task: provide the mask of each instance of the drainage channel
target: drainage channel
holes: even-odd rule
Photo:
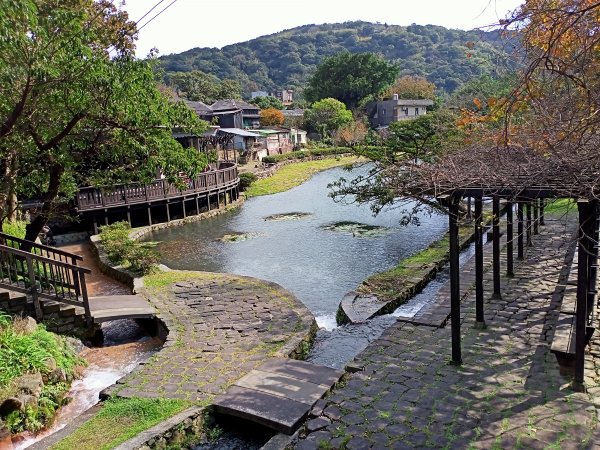
[[[74,381],[67,396],[72,399],[68,404],[60,409],[55,419],[53,426],[35,435],[25,433],[13,437],[13,450],[21,450],[35,445],[35,448],[47,448],[44,442],[65,427],[99,402],[99,393],[133,370],[139,363],[146,360],[162,347],[162,340],[150,337],[145,330],[133,320],[122,320],[103,324],[102,329],[104,337],[103,346],[84,348],[79,355],[86,360],[88,364],[83,373],[82,378]]]

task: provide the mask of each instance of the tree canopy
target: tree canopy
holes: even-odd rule
[[[317,132],[324,138],[330,137],[342,126],[351,122],[353,117],[352,112],[346,108],[346,105],[338,100],[331,98],[328,98],[315,102],[310,109],[306,110],[304,117],[306,126],[312,131]]]
[[[14,206],[11,201],[15,195],[41,199],[43,205],[35,219],[27,227],[27,239],[34,239],[48,219],[58,212],[60,203],[71,200],[78,186],[89,184],[102,185],[136,180],[147,181],[155,177],[159,169],[174,181],[181,170],[192,175],[206,166],[206,157],[191,149],[185,149],[172,138],[171,131],[174,125],[200,133],[206,125],[181,103],[174,104],[158,90],[151,60],[136,60],[133,54],[136,33],[135,24],[108,0],[70,0],[58,2],[49,0],[28,0],[20,2],[7,2],[15,14],[0,14],[0,167],[2,178],[0,189],[0,221],[10,215]]]
[[[303,88],[318,65],[327,57],[343,51],[381,54],[387,61],[399,64],[401,75],[416,75],[425,77],[441,90],[450,93],[467,80],[485,74],[492,74],[506,65],[514,65],[514,60],[507,50],[513,47],[500,41],[496,32],[454,30],[432,25],[418,25],[402,26],[355,21],[333,24],[307,25],[221,48],[196,48],[177,54],[167,55],[160,58],[166,73],[199,70],[215,75],[221,79],[234,79],[240,82],[245,93],[258,90],[273,91],[279,89],[294,88],[297,93]]]
[[[222,80],[211,74],[208,74],[197,70],[189,72],[179,72],[168,74],[168,83],[171,88],[174,89],[178,96],[194,101],[200,101],[209,105],[218,100],[225,99],[241,99],[240,85],[237,81],[228,79]]]
[[[271,96],[262,96],[252,99],[250,102],[255,105],[261,109],[273,108],[280,110],[284,109],[284,105],[278,98]]]
[[[272,108],[268,108],[260,111],[260,126],[279,126],[284,124],[285,118],[283,114],[279,109]]]
[[[426,99],[435,100],[436,96],[436,87],[434,83],[429,82],[426,78],[419,76],[415,76],[405,75],[395,80],[394,83],[383,92],[383,96],[388,97],[392,97],[393,94],[397,94],[402,99]]]
[[[394,64],[387,62],[383,57],[370,53],[361,53],[355,54],[347,52],[342,52],[325,59],[319,66],[309,81],[309,84],[304,93],[305,98],[311,103],[326,98],[334,98],[342,102],[350,109],[356,108],[361,101],[374,98],[378,95],[393,82],[398,73],[399,68]]]

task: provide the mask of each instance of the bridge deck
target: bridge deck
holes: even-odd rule
[[[344,373],[341,371],[297,360],[273,358],[240,379],[223,394],[217,397],[214,403],[217,412],[246,419],[288,434],[292,434],[300,424],[315,403],[326,394]]]
[[[91,315],[95,323],[99,323],[112,320],[123,319],[153,318],[155,314],[155,310],[146,300],[139,296],[135,295],[114,295],[108,296],[89,297],[89,302]]]

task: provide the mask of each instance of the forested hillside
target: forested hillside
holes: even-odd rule
[[[307,25],[221,48],[195,48],[182,53],[160,57],[167,72],[176,72],[198,70],[213,74],[222,79],[234,79],[239,81],[244,91],[259,90],[273,90],[279,88],[302,88],[311,74],[324,57],[343,51],[380,53],[387,59],[398,62],[401,68],[401,74],[424,76],[440,88],[450,92],[469,79],[484,74],[490,74],[506,65],[510,58],[506,51],[506,43],[501,42],[496,32],[450,30],[443,27],[430,25],[412,25],[406,27],[357,21],[339,24]]]

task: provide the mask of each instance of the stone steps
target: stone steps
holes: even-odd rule
[[[76,326],[85,326],[85,312],[83,307],[79,307],[41,298],[40,302],[45,320],[49,330],[62,332],[71,330]],[[0,311],[12,315],[27,315],[35,317],[35,308],[32,299],[26,294],[4,289],[0,289]]]

